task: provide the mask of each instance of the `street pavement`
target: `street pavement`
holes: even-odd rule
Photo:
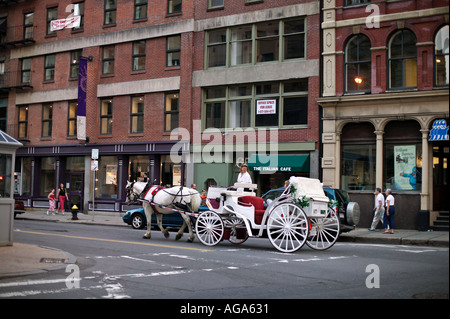
[[[0,247],[0,278],[25,275],[60,269],[76,262],[76,257],[67,252],[48,247],[16,243],[11,246]],[[342,234],[339,239],[340,242],[358,242],[379,244],[410,245],[444,247],[449,247],[449,232],[439,232],[396,229],[394,234],[383,234],[382,230],[370,231],[366,228],[357,228],[350,232]],[[46,210],[32,209],[28,209],[26,213],[16,216],[20,219],[38,220],[50,222],[65,223],[74,223],[96,225],[105,225],[123,227],[131,227],[123,222],[122,217],[123,213],[110,213],[98,212],[86,214],[78,214],[78,220],[72,220],[72,214],[68,211],[64,215],[60,214],[54,215],[47,215]],[[63,264],[60,262],[64,260]]]

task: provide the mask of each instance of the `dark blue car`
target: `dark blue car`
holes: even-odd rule
[[[126,212],[124,216],[122,217],[124,222],[129,225],[130,225],[135,229],[141,229],[147,227],[147,221],[143,207],[132,209]],[[180,228],[182,225],[184,220],[179,213],[169,214],[163,215],[162,223],[164,228],[169,227]],[[151,224],[153,227],[157,226],[156,214],[152,214]],[[200,211],[208,210],[208,206],[200,206]]]

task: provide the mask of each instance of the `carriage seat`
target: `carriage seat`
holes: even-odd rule
[[[260,225],[262,222],[263,216],[265,212],[264,203],[263,199],[259,197],[253,196],[242,196],[238,198],[238,204],[248,207],[249,205],[253,206],[255,211],[254,218],[254,223]]]

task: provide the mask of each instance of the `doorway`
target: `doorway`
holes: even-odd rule
[[[69,209],[70,209],[75,205],[77,206],[80,212],[83,211],[83,207],[84,177],[84,173],[78,172],[76,173],[69,173],[68,176],[68,183],[67,188],[68,194],[70,201]]]
[[[433,147],[433,211],[449,211],[450,206],[448,201],[446,197],[448,196],[450,190],[449,175],[448,164],[450,155],[448,143],[444,144],[438,143],[434,143],[432,147]]]

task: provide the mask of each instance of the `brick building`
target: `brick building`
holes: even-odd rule
[[[319,96],[320,10],[319,1],[211,0],[198,1],[68,0],[17,1],[1,0],[0,5],[0,128],[24,143],[17,153],[16,170],[16,197],[26,200],[30,207],[47,207],[47,193],[61,183],[67,186],[72,202],[86,210],[92,202],[91,151],[99,149],[98,169],[96,180],[95,202],[98,210],[119,211],[126,209],[124,189],[127,180],[148,180],[167,185],[198,183],[200,189],[211,184],[233,184],[237,174],[236,162],[248,160],[254,179],[264,189],[282,185],[282,181],[293,173],[314,177],[319,176],[319,110],[315,99]],[[265,130],[265,147],[271,148],[270,129],[275,127],[280,156],[275,159],[284,165],[273,167],[270,175],[259,173],[265,162],[249,149],[248,143],[235,143],[236,148],[243,147],[243,152],[217,152],[218,162],[208,163],[202,155],[210,140],[195,137],[213,128],[218,129],[208,138],[224,142],[230,130],[243,129]],[[86,93],[86,140],[77,139],[78,77],[80,60],[87,60]],[[81,16],[80,27],[52,31],[50,21]],[[170,150],[181,142],[171,139],[170,132],[178,127],[182,141],[183,161],[172,162]],[[273,103],[268,113],[260,112],[260,104]],[[303,164],[297,167],[291,163],[298,160]],[[263,140],[261,134],[254,143]]]
[[[369,226],[371,221],[375,187],[392,189],[396,200],[397,228],[416,228],[420,216],[430,216],[431,225],[439,211],[450,210],[444,196],[449,192],[449,176],[448,171],[449,151],[448,132],[445,140],[436,140],[433,124],[437,120],[444,120],[449,124],[449,51],[448,0],[405,1],[325,0],[323,6],[322,96],[317,100],[323,109],[323,153],[322,164],[324,184],[348,190],[352,197],[361,204],[361,226]]]

